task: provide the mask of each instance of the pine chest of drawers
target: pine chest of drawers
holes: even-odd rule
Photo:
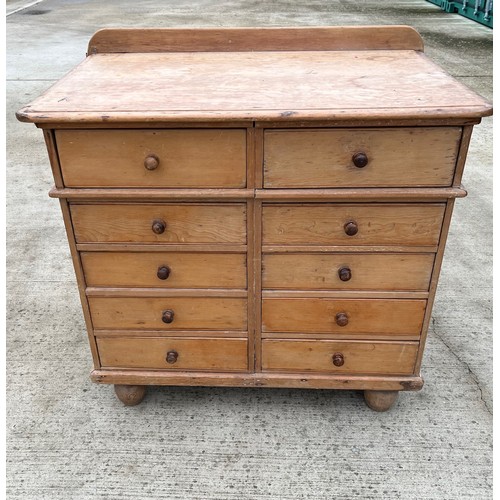
[[[116,394],[126,404],[139,404],[148,385],[200,385],[363,389],[368,406],[376,410],[389,409],[400,391],[421,389],[420,367],[454,200],[466,195],[461,179],[473,125],[492,112],[490,104],[449,76],[424,56],[421,37],[409,26],[375,27],[199,29],[109,29],[98,31],[90,41],[86,60],[30,105],[18,112],[18,118],[42,127],[56,184],[50,195],[60,199],[83,306],[94,364],[93,381],[115,385]]]

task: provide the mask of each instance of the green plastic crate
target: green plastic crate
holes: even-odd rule
[[[426,0],[440,7],[445,11],[451,13],[457,13],[491,28],[493,28],[493,0]]]

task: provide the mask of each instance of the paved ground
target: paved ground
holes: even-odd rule
[[[474,132],[464,180],[470,196],[457,202],[435,307],[423,372],[426,384],[422,392],[402,395],[396,408],[382,415],[367,410],[359,392],[192,388],[159,388],[151,390],[143,406],[126,409],[116,400],[110,387],[93,385],[88,378],[91,365],[74,276],[58,204],[46,196],[52,181],[41,132],[32,126],[15,122],[14,112],[44,90],[84,57],[87,41],[96,29],[106,26],[244,26],[411,24],[422,33],[428,54],[456,77],[489,99],[492,94],[492,31],[457,15],[446,14],[424,0],[394,1],[315,0],[247,1],[151,1],[45,0],[25,10],[13,11],[32,2],[8,1],[8,60],[8,231],[8,494],[11,499],[327,499],[491,499],[491,406],[492,119],[486,119]]]

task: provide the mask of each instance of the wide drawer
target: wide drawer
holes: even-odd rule
[[[264,188],[274,188],[366,187],[451,186],[461,135],[461,127],[433,127],[429,128],[358,129],[266,130],[264,138]]]
[[[247,329],[247,300],[243,298],[219,297],[130,297],[88,297],[93,325],[95,329],[126,329],[185,330],[237,330],[241,331]]]
[[[418,349],[418,343],[402,342],[347,342],[323,340],[314,342],[298,340],[264,340],[262,346],[262,368],[266,371],[291,371],[368,374],[409,375],[413,373]]]
[[[264,289],[301,289],[324,290],[418,290],[423,291],[428,290],[434,259],[434,254],[427,253],[413,254],[395,253],[391,254],[379,253],[338,253],[318,254],[296,253],[263,254],[262,273],[262,281]]]
[[[445,206],[444,204],[416,204],[266,204],[263,208],[263,244],[308,245],[438,245]]]
[[[421,331],[426,304],[426,300],[418,299],[342,299],[320,298],[263,298],[262,325],[263,332],[326,333],[336,333],[344,335],[357,335],[365,333],[369,335],[386,334],[403,335],[418,335]]]
[[[247,370],[248,364],[247,339],[201,339],[157,338],[140,338],[115,337],[111,338],[96,338],[100,361],[103,368],[133,368],[179,370],[236,371],[242,371]]]
[[[69,187],[140,187],[171,188],[241,188],[246,186],[246,133],[245,129],[167,130],[59,130],[55,132],[59,157],[65,185]]]
[[[108,287],[150,287],[173,288],[246,288],[247,284],[246,273],[246,254],[217,253],[143,252],[80,252],[87,286]]]
[[[79,243],[102,242],[184,243],[246,243],[246,204],[226,204],[222,205],[212,204],[71,204],[71,212],[76,241]]]

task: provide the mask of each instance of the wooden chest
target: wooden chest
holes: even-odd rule
[[[402,390],[419,390],[423,384],[420,368],[454,200],[466,195],[461,179],[473,125],[492,112],[490,104],[449,76],[424,56],[421,37],[408,26],[381,27],[197,29],[104,29],[91,39],[86,60],[16,116],[43,129],[55,182],[51,195],[60,200],[79,287],[94,365],[92,381],[114,385],[118,397],[127,405],[141,402],[147,385],[265,386],[364,390],[368,406],[379,411],[388,409]]]

